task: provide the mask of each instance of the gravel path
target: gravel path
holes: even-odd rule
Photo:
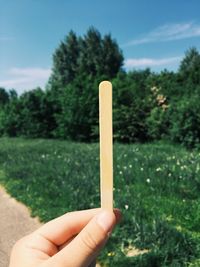
[[[25,235],[37,229],[40,225],[39,221],[35,218],[30,218],[30,213],[27,207],[17,201],[9,196],[1,186],[0,189],[0,267],[8,267],[10,254],[12,247],[16,241]]]

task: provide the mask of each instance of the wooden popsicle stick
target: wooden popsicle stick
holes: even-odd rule
[[[100,173],[101,195],[101,208],[109,210],[113,210],[113,143],[112,120],[112,84],[107,81],[102,81],[99,86],[99,109],[100,143]]]

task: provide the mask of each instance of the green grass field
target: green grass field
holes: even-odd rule
[[[108,244],[100,256],[100,261],[109,266],[124,266],[155,267],[172,266],[176,267],[188,266],[193,267],[200,266],[200,217],[200,151],[188,151],[179,146],[163,143],[153,143],[151,144],[139,144],[127,145],[115,144],[114,149],[114,194],[115,206],[120,208],[123,213],[123,221],[115,230]],[[2,138],[0,142],[0,182],[10,194],[30,207],[33,216],[39,216],[42,221],[47,221],[68,211],[98,207],[100,202],[99,195],[99,148],[97,144],[84,144],[50,140],[39,140],[12,139]],[[134,247],[147,251],[144,255],[130,256],[130,250]]]

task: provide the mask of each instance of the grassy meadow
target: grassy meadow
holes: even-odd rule
[[[113,266],[162,267],[166,266],[181,267],[185,266],[194,267],[200,266],[200,227],[200,152],[196,150],[189,151],[178,145],[158,142],[157,143],[124,145],[120,144],[114,144],[114,196],[115,206],[121,209],[123,213],[123,219],[121,223],[115,230],[108,244],[98,259],[106,266]],[[37,216],[45,222],[68,211],[98,207],[100,202],[99,193],[99,148],[98,144],[75,143],[63,141],[35,139],[36,140],[1,138],[0,143],[0,182],[12,196],[24,203],[30,208],[33,216]],[[134,256],[135,248],[145,253]]]

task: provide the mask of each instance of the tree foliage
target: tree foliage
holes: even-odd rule
[[[53,56],[53,62],[52,75],[50,79],[52,86],[57,86],[61,87],[64,86],[69,83],[75,78],[78,68],[78,61],[80,53],[80,42],[77,37],[75,33],[71,30],[68,35],[60,44],[58,48],[56,50]]]
[[[106,77],[110,79],[114,77],[118,72],[122,66],[123,62],[123,56],[121,50],[120,50],[116,41],[112,39],[111,35],[106,35],[102,37],[99,31],[92,27],[90,27],[85,36],[81,37],[76,36],[75,32],[71,31],[66,37],[60,44],[56,50],[53,56],[53,64],[52,73],[49,86],[53,89],[62,89],[62,90],[78,76],[86,75],[84,76],[92,76],[94,80],[94,78],[104,75]]]
[[[187,51],[186,52],[185,56],[182,61],[179,68],[179,73],[184,82],[187,82],[191,84],[191,85],[195,85],[200,84],[200,55],[197,49],[193,47],[194,48],[191,48]]]
[[[200,54],[196,48],[190,48],[185,54],[176,73],[164,70],[159,73],[154,73],[149,69],[126,72],[122,69],[123,63],[123,55],[116,41],[108,34],[102,36],[99,31],[91,26],[84,36],[78,36],[72,30],[60,43],[53,56],[52,73],[45,91],[38,88],[24,93],[20,96],[13,90],[7,92],[4,88],[0,88],[0,135],[35,137],[58,138],[90,142],[98,140],[98,124],[99,120],[98,109],[98,85],[102,80],[109,79],[113,84],[113,115],[114,137],[116,141],[125,142],[142,142],[165,138],[181,143],[189,148],[198,145],[200,141],[199,97],[200,93]]]
[[[0,107],[2,107],[6,105],[9,101],[9,95],[5,89],[0,87]]]
[[[98,83],[103,79],[111,79],[115,77],[120,70],[123,63],[123,55],[116,42],[109,34],[102,37],[100,33],[95,28],[91,27],[83,37],[77,37],[75,33],[72,30],[56,50],[53,56],[53,65],[52,74],[49,81],[48,88],[49,97],[54,101],[54,117],[56,122],[56,126],[53,131],[53,135],[60,138],[71,138],[75,140],[90,141],[96,136],[98,120]]]

